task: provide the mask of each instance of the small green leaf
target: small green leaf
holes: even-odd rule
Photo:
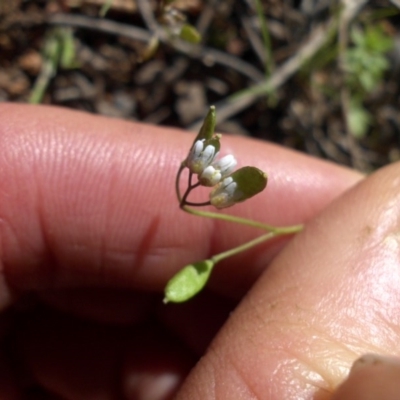
[[[214,262],[210,260],[203,260],[186,266],[170,279],[165,288],[165,294],[164,303],[172,302],[179,303],[187,301],[201,291],[207,282],[214,265]]]
[[[264,190],[267,184],[267,177],[266,173],[255,167],[250,166],[246,166],[239,169],[230,175],[237,184],[237,190],[243,193],[240,199],[236,199],[237,202],[246,200],[250,198]]]
[[[102,18],[104,18],[111,6],[112,6],[113,0],[106,0],[102,6],[100,10],[99,15]]]
[[[201,40],[201,36],[199,32],[197,31],[195,27],[189,24],[184,24],[179,35],[180,38],[190,43],[196,44],[200,42]]]
[[[216,122],[216,111],[215,106],[210,106],[210,108],[205,118],[202,126],[195,140],[195,142],[199,140],[205,139],[207,140],[211,139],[214,133]]]
[[[350,106],[348,113],[348,122],[350,131],[353,136],[359,139],[363,138],[366,135],[368,128],[371,123],[371,117],[367,110],[363,107],[360,103],[353,101]]]
[[[219,152],[220,150],[220,143],[221,135],[217,135],[219,134],[216,135],[210,139],[205,141],[204,146],[205,147],[209,146],[207,145],[212,145],[215,149],[215,154]]]
[[[139,57],[139,62],[144,62],[152,58],[155,54],[158,49],[159,45],[159,41],[158,37],[155,35],[153,36],[152,36],[146,47],[142,52]]]
[[[62,30],[60,30],[60,37],[59,39],[61,43],[61,47],[60,62],[61,67],[67,69],[71,69],[77,67],[78,65],[76,54],[76,50],[75,45],[73,33],[71,29],[65,28]]]

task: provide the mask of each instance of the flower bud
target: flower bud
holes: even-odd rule
[[[222,179],[229,175],[234,169],[237,163],[237,162],[233,155],[227,155],[221,159],[212,163],[213,164],[204,169],[203,173],[199,176],[199,180],[203,186],[207,186],[211,187],[216,185]]]
[[[195,141],[204,139],[208,140],[212,138],[214,133],[216,122],[216,113],[215,106],[210,106],[209,110],[203,122],[203,124],[195,140]]]
[[[189,168],[191,172],[197,174],[201,174],[204,170],[204,169],[210,165],[218,154],[220,146],[219,140],[221,136],[217,135],[209,140],[201,139],[203,140],[198,140],[194,143],[186,160],[185,165]]]
[[[210,200],[211,204],[220,209],[228,207],[233,205],[242,197],[242,193],[237,188],[237,184],[232,177],[227,177],[221,182],[211,191],[210,196]]]

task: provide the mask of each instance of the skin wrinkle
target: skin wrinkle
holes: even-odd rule
[[[275,348],[274,350],[287,355],[289,357],[281,357],[281,358],[293,360],[299,366],[296,368],[305,367],[303,372],[308,371],[307,374],[316,375],[321,378],[319,382],[309,380],[308,384],[319,389],[331,390],[334,385],[332,380],[328,376],[333,373],[323,370],[330,366],[319,365],[317,361],[310,361],[307,357],[315,358],[316,359],[323,358],[329,360],[332,364],[332,357],[327,357],[325,354],[324,357],[317,357],[315,347],[313,343],[315,339],[318,343],[323,338],[329,345],[333,344],[345,354],[349,352],[349,351],[344,344],[340,343],[336,339],[324,334],[313,326],[304,327],[301,322],[297,324],[292,322],[274,320],[274,324],[281,327],[279,330],[281,332],[285,331],[287,336],[292,334],[292,332],[307,331],[305,337],[314,338],[309,345],[311,350],[307,353],[302,354],[303,348],[299,349],[295,343],[290,343],[285,346],[285,348],[281,347]],[[306,381],[304,373],[301,373],[295,377],[301,380]],[[332,349],[324,352],[332,353],[337,351]],[[289,329],[283,329],[286,325]],[[323,381],[326,385],[321,385]],[[319,343],[317,347],[321,347]]]
[[[6,279],[4,258],[3,253],[4,255],[4,247],[3,234],[4,230],[2,227],[4,224],[4,220],[0,218],[0,294],[1,292],[0,299],[0,312],[11,304],[13,300],[13,295],[11,289],[8,284]]]
[[[269,318],[267,322],[265,312],[261,311],[256,311],[261,307],[253,304],[249,306],[253,309],[252,319],[257,318],[258,322],[257,324],[249,323],[252,327],[252,335],[246,338],[247,344],[251,342],[251,337],[257,337],[257,331],[254,331],[254,325],[258,326],[258,331],[271,331],[274,325],[280,327],[278,337],[283,332],[290,336],[291,332],[298,332],[299,328],[307,331],[307,337],[314,336],[308,331],[316,333],[316,337],[320,339],[324,336],[326,342],[335,344],[335,346],[341,348],[341,351],[345,353],[350,353],[350,351],[343,345],[338,342],[336,338],[325,335],[314,326],[310,325],[306,327],[303,326],[304,321],[310,320],[312,321],[316,319],[302,316],[301,321],[296,323],[292,321],[288,322],[286,318],[282,320],[276,318],[276,309],[274,315],[274,319]],[[315,369],[314,363],[310,363],[305,357],[296,352],[294,347],[287,343],[284,349],[281,347],[274,349],[289,355],[308,367],[309,371],[316,372],[322,377],[332,389],[333,383],[328,377],[328,371],[319,370],[318,373]],[[323,387],[319,384],[315,384],[315,387],[319,388]],[[305,311],[310,312],[310,310],[303,309],[303,313]],[[257,342],[253,342],[255,347],[257,347]],[[284,329],[285,325],[290,329]],[[285,316],[288,313],[284,312]]]
[[[102,256],[99,257],[99,264],[103,263],[103,269],[106,269],[107,262],[105,261],[108,257],[106,253],[108,252],[104,249],[102,253]],[[107,191],[107,196],[106,196],[108,200],[105,202],[109,204],[107,205],[106,206],[106,210],[110,208],[110,204],[113,202],[109,198],[109,196],[112,196],[111,189],[108,190]],[[115,165],[119,167],[119,163],[117,161],[117,163],[112,166],[110,170],[112,171],[116,169]],[[107,158],[112,160],[113,156],[109,154],[111,152],[107,151]],[[109,183],[110,181],[111,188],[113,180],[112,175],[108,181]],[[110,221],[111,217],[107,217],[106,216],[105,221]],[[100,235],[100,239],[104,238],[105,233]],[[103,275],[104,277],[108,274],[104,273]],[[119,160],[124,157],[119,157],[118,160]],[[138,164],[141,165],[140,161]],[[104,153],[104,148],[103,150],[103,155]],[[107,223],[105,222],[105,223],[107,227]],[[101,280],[104,281],[105,278]],[[136,156],[135,159],[137,158]],[[105,229],[107,228],[102,228]]]
[[[45,204],[43,200],[44,197],[40,188],[41,186],[36,182],[37,191],[36,202],[36,213],[38,218],[39,224],[40,237],[42,238],[42,244],[43,254],[41,260],[42,269],[45,269],[43,276],[46,276],[46,281],[45,285],[51,289],[57,287],[56,282],[57,273],[60,267],[58,263],[56,255],[53,251],[54,247],[53,241],[51,237],[49,226],[47,222],[41,205]],[[39,175],[35,174],[35,178]]]
[[[132,265],[134,274],[138,274],[145,264],[146,258],[151,257],[150,251],[160,220],[160,215],[152,213],[152,218],[145,229],[141,240],[135,249],[127,249],[111,250],[109,245],[107,250],[105,244],[103,244],[103,249],[101,258],[103,266],[103,281],[107,282],[108,275],[112,274],[112,270],[116,259],[124,260],[120,253],[131,255],[128,264]],[[110,167],[109,189],[107,191],[107,213],[105,225],[106,227],[102,236],[103,243],[107,230],[111,230],[110,221],[115,220],[119,221],[126,212],[124,208],[129,206],[134,207],[135,201],[128,202],[129,195],[129,191],[127,192],[128,196],[120,196],[117,201],[121,204],[115,208],[115,199],[113,199],[114,192],[121,192],[113,189],[116,186],[117,178],[121,172],[127,169],[126,164],[129,166],[125,161],[121,164],[120,160],[126,160],[124,152],[117,157],[113,151],[109,158],[115,161]],[[135,154],[135,165],[139,165],[139,170],[136,174],[145,176],[147,168],[146,163],[151,162],[146,157],[145,151],[137,147]],[[118,232],[115,236],[116,242],[118,237]],[[136,226],[132,226],[133,232]],[[120,229],[125,229],[122,225]],[[112,212],[113,208],[116,211]]]
[[[208,377],[213,376],[213,381],[211,385],[208,381],[207,384],[207,388],[212,388],[213,392],[213,397],[206,396],[207,400],[216,400],[220,398],[226,398],[226,392],[227,390],[224,386],[224,381],[217,377],[222,370],[226,374],[227,369],[231,370],[230,376],[232,373],[236,376],[235,382],[239,379],[241,385],[244,390],[239,390],[237,387],[237,383],[235,383],[235,395],[237,395],[245,393],[248,396],[243,398],[249,399],[248,395],[250,392],[252,400],[260,400],[266,397],[262,396],[258,396],[255,392],[248,384],[249,380],[244,379],[244,374],[234,360],[229,354],[225,353],[222,359],[219,355],[218,348],[213,341],[207,351],[207,356],[215,362],[208,362],[207,368],[213,370],[208,373]],[[201,394],[201,399],[205,398],[203,391]],[[232,386],[228,391],[229,393],[233,390]],[[219,396],[221,392],[222,396]]]
[[[152,256],[150,249],[152,249],[152,245],[154,241],[161,218],[159,214],[156,214],[150,221],[148,224],[148,227],[142,236],[142,238],[137,247],[136,252],[132,266],[134,267],[136,273],[140,273],[140,270],[144,267],[146,259]]]
[[[103,221],[103,229],[100,228],[100,239],[99,262],[98,271],[102,284],[106,286],[108,279],[107,266],[108,262],[107,261],[108,257],[107,234],[110,230],[110,223],[112,220],[112,215],[113,203],[112,199],[113,193],[113,189],[116,184],[115,179],[117,174],[115,173],[116,165],[120,159],[117,155],[117,153],[113,147],[110,147],[107,153],[107,160],[103,160],[110,166],[107,172],[107,182],[104,184],[107,186],[105,200],[104,198],[105,206],[105,215]]]
[[[242,385],[242,389],[243,388],[240,392],[245,394],[245,399],[248,400],[251,398],[253,400],[261,400],[265,398],[265,393],[259,395],[256,393],[256,389],[251,387],[249,383],[250,381],[245,379],[246,374],[244,372],[234,360],[233,358],[228,356],[226,360],[230,365],[233,372],[239,380]],[[248,396],[250,395],[251,397]]]
[[[41,268],[46,271],[41,274],[42,285],[51,288],[57,288],[57,279],[60,275],[60,267],[56,253],[56,240],[52,227],[53,221],[47,217],[46,202],[46,197],[43,193],[44,182],[39,180],[43,175],[39,168],[47,164],[45,179],[56,182],[60,180],[52,172],[64,170],[51,167],[58,163],[63,164],[65,156],[69,156],[69,147],[62,146],[57,142],[58,138],[54,140],[53,136],[48,136],[46,142],[41,138],[42,142],[39,146],[32,148],[33,157],[32,166],[36,190],[35,213],[38,219],[40,236],[42,239],[40,248],[42,249]],[[43,277],[46,277],[46,281],[43,283]]]
[[[339,377],[343,375],[343,370],[337,362],[341,358],[336,354],[352,354],[352,358],[355,359],[359,356],[351,350],[345,343],[341,342],[333,336],[320,330],[313,325],[307,328],[308,337],[313,338],[312,342],[317,341],[317,345],[319,348],[324,347],[320,342],[328,343],[328,346],[321,352],[321,356],[318,356],[314,346],[311,343],[311,349],[308,356],[317,359],[313,362],[307,359],[305,354],[302,355],[293,349],[290,353],[304,365],[308,367],[310,371],[316,372],[321,378],[325,384],[325,387],[316,383],[314,387],[323,388],[327,390],[332,391]],[[334,370],[337,370],[338,374],[334,378],[335,373]],[[336,349],[331,349],[332,345],[334,345]],[[328,361],[325,363],[321,362],[321,360]]]
[[[250,393],[253,399],[256,400],[265,398],[265,394],[257,394],[256,389],[250,386],[251,379],[245,379],[246,373],[240,368],[238,363],[235,362],[235,358],[232,353],[237,346],[237,344],[232,347],[230,347],[228,352],[225,351],[222,357],[219,354],[218,348],[219,350],[218,338],[210,344],[210,345],[207,351],[207,358],[217,361],[218,364],[221,364],[221,360],[223,360],[223,364],[221,369],[219,366],[215,367],[215,362],[209,362],[208,367],[212,366],[214,371],[224,371],[224,374],[229,367],[238,379],[239,378],[242,386],[246,394]],[[221,384],[221,378],[215,378],[214,387],[215,399],[220,398],[218,388],[221,388],[221,393],[225,394],[225,389]],[[228,342],[235,343],[235,339],[233,336],[233,330],[228,330],[228,337],[224,337],[224,342]],[[246,339],[247,343],[251,342],[254,334],[255,337],[256,335],[253,328],[249,335],[246,335]],[[218,374],[215,373],[211,376],[217,377]],[[245,329],[246,325],[241,328]],[[231,335],[233,339],[229,339]],[[221,398],[226,398],[222,396]]]
[[[9,155],[9,161],[8,163],[11,167],[15,162],[14,160],[23,158],[26,162],[25,165],[30,166],[33,171],[33,175],[30,169],[30,174],[34,179],[29,181],[28,188],[28,194],[24,197],[29,200],[27,206],[22,208],[25,210],[36,210],[38,214],[35,232],[39,232],[35,240],[39,237],[42,239],[42,243],[46,242],[43,226],[44,221],[42,220],[39,206],[41,199],[39,187],[36,177],[36,160],[38,156],[38,152],[31,151],[34,149],[29,142],[24,142],[22,146],[16,146],[12,143],[6,147],[6,151],[2,153],[3,157],[2,161]],[[14,247],[22,249],[30,244],[25,243],[21,235],[14,232],[20,231],[19,227],[14,228],[11,217],[10,221],[6,224],[9,228],[6,235],[4,225],[1,233],[2,238],[7,237],[10,243],[10,229],[14,234],[15,242]],[[37,265],[43,261],[44,254],[37,251],[43,246],[39,246],[35,250],[33,247],[26,252],[31,254],[30,260],[31,264]],[[3,182],[5,188],[14,188],[14,192],[9,196],[3,193],[1,197],[10,201],[10,198],[14,198],[18,201],[22,194],[21,187],[16,188],[11,185]],[[4,268],[3,271],[8,270],[5,251],[3,250],[2,255]],[[7,284],[6,286],[13,290],[12,282],[5,275],[4,279]],[[13,150],[18,149],[18,156],[14,150],[10,156],[9,149]],[[28,170],[23,170],[24,176]],[[3,217],[2,219],[4,223],[7,219]],[[18,176],[14,179],[18,182]],[[20,153],[22,149],[23,157]],[[12,166],[9,171],[13,171]],[[21,249],[20,254],[24,253]],[[10,178],[10,182],[14,181]],[[33,253],[36,253],[33,258]],[[2,240],[4,247],[4,240]]]
[[[58,196],[59,190],[59,184],[68,186],[70,181],[74,179],[75,174],[79,172],[82,182],[87,181],[86,187],[90,186],[93,187],[96,183],[96,179],[87,179],[93,177],[93,167],[87,173],[81,173],[81,166],[87,159],[89,166],[91,161],[97,157],[96,162],[101,163],[107,160],[107,151],[96,151],[96,147],[83,145],[77,152],[75,147],[70,146],[65,140],[60,140],[56,135],[54,148],[40,160],[42,168],[48,161],[52,166],[56,165],[58,167],[48,170],[54,170],[58,173],[49,175],[40,171],[37,172],[37,176],[42,178],[41,187],[51,186],[54,189],[50,196],[54,204],[66,202],[66,206],[56,218],[64,218],[64,224],[74,224],[87,218],[95,217],[99,212],[95,210],[90,210],[90,215],[81,215],[80,212],[82,202],[79,191],[75,190],[73,185],[70,190],[61,190],[60,193],[71,193],[70,197],[66,199]],[[59,242],[67,242],[72,239],[60,237],[57,230],[57,238],[46,243],[47,252],[52,252],[58,254],[52,258],[57,259],[62,258],[62,252],[59,252]],[[48,235],[51,231],[54,224],[54,215],[50,213],[44,208],[39,214],[42,220],[47,220],[45,234]],[[66,275],[67,269],[61,265],[54,276],[56,283],[52,287],[58,287],[63,286],[64,280],[69,278]],[[81,247],[84,251],[93,248],[92,254],[102,254],[99,250],[101,247],[101,237],[105,235],[103,232],[99,239]],[[98,268],[98,277],[101,277],[101,257],[98,257],[98,263],[93,263],[91,268]],[[45,199],[43,195],[42,204],[46,207]],[[76,246],[71,242],[72,246],[76,252]],[[50,205],[50,209],[55,207]]]

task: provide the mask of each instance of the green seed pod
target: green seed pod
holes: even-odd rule
[[[214,187],[210,194],[210,203],[219,209],[229,207],[239,202],[242,202],[261,192],[267,186],[267,175],[259,169],[255,167],[247,166],[239,169],[224,179]]]
[[[164,303],[172,302],[179,303],[187,301],[201,291],[207,282],[215,262],[208,260],[203,260],[186,266],[170,279],[165,288],[165,294]]]
[[[250,166],[246,166],[239,169],[230,175],[237,184],[238,189],[244,194],[240,201],[246,200],[250,198],[264,190],[267,184],[267,177],[266,173],[259,169],[255,167]]]

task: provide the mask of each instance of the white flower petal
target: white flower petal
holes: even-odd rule
[[[202,173],[199,177],[199,180],[202,185],[211,187],[214,186],[220,182],[221,178],[221,172],[210,165],[210,166],[206,167]]]
[[[227,176],[231,173],[232,173],[237,164],[237,162],[234,156],[232,155],[227,155],[212,164],[215,168],[221,171],[222,176]]]
[[[214,159],[216,155],[215,148],[213,145],[207,145],[204,149],[205,140],[203,139],[197,141],[193,146],[189,154],[185,163],[187,167],[191,170],[192,173],[201,174],[205,168],[211,164]]]
[[[210,201],[212,205],[219,209],[231,206],[235,204],[236,202],[237,195],[240,195],[237,190],[237,183],[233,181],[233,177],[227,177],[222,181],[211,191],[210,196]]]

